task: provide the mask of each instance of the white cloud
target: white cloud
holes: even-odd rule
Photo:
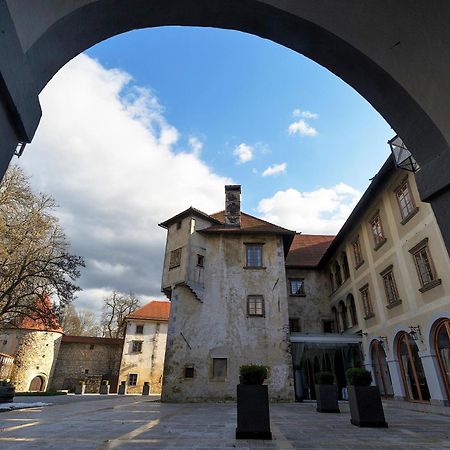
[[[274,175],[282,173],[285,173],[286,171],[287,164],[286,163],[282,163],[280,164],[275,164],[269,167],[263,171],[262,175],[263,177],[268,176]]]
[[[296,117],[308,119],[318,119],[319,117],[319,115],[310,111],[302,111],[299,109],[294,109],[292,113],[293,116]]]
[[[57,212],[72,244],[72,252],[85,256],[87,266],[78,282],[86,290],[79,295],[83,306],[91,305],[91,309],[98,310],[99,298],[114,290],[131,291],[144,298],[161,297],[160,283],[166,232],[156,225],[192,205],[207,212],[213,212],[221,209],[224,197],[224,185],[232,183],[230,179],[218,176],[199,158],[201,143],[197,137],[189,139],[190,150],[174,151],[180,132],[164,118],[164,110],[150,90],[135,85],[130,75],[118,69],[107,69],[86,55],[80,55],[64,67],[53,79],[39,97],[43,108],[43,117],[34,141],[20,161],[35,188],[53,195],[61,206]],[[87,297],[92,294],[92,303]]]
[[[253,158],[253,147],[244,143],[242,143],[237,146],[236,147],[233,152],[233,155],[237,156],[237,160],[238,164],[242,164],[251,161]]]
[[[330,234],[337,233],[360,198],[362,193],[346,184],[341,183],[329,188],[321,188],[308,192],[301,192],[293,188],[276,192],[272,197],[261,200],[258,205],[257,211],[262,214],[264,219],[284,227],[305,233]]]
[[[303,119],[299,119],[299,120],[290,124],[288,128],[288,131],[290,135],[297,134],[297,133],[303,136],[307,136],[312,137],[316,136],[318,133],[316,129],[310,125]]]
[[[194,155],[199,156],[200,156],[202,148],[203,148],[203,144],[199,138],[194,136],[190,136],[188,140],[189,145],[191,148]]]

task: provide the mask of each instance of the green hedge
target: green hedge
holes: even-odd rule
[[[371,385],[372,381],[372,375],[370,371],[360,368],[351,368],[346,371],[346,374],[349,385],[362,386],[367,386]]]
[[[316,384],[318,384],[329,385],[334,383],[334,377],[333,373],[325,371],[324,372],[320,372],[316,374],[315,380]]]
[[[268,376],[268,367],[261,365],[245,365],[240,367],[240,383],[248,385],[261,385]]]

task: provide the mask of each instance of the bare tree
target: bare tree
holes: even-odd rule
[[[61,325],[65,334],[76,336],[100,336],[102,331],[100,324],[93,312],[85,309],[77,310],[72,303],[66,307],[62,316]]]
[[[70,303],[79,289],[74,283],[80,274],[79,268],[85,266],[82,258],[69,253],[69,243],[54,213],[56,205],[52,198],[44,194],[34,194],[21,168],[13,165],[7,172],[0,186],[0,325],[17,325],[27,317],[53,326],[58,308]],[[50,297],[59,300],[59,305],[55,306],[44,300]]]
[[[115,291],[109,296],[104,298],[104,302],[102,316],[102,321],[103,335],[112,338],[119,338],[124,337],[126,324],[125,320],[128,315],[140,307],[140,301],[133,293],[125,294]]]

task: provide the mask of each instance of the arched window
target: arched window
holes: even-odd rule
[[[448,399],[450,402],[450,319],[444,319],[439,321],[435,329],[434,338],[434,344],[437,357],[438,360],[442,378],[446,389]]]
[[[334,308],[333,306],[332,311],[332,315],[334,323],[335,324],[334,327],[336,331],[340,331],[340,326],[338,312],[335,306]]]
[[[348,259],[345,251],[343,251],[341,257],[342,266],[343,268],[344,280],[346,280],[350,278],[350,273]]]
[[[332,272],[331,269],[329,275],[330,279],[331,291],[333,293],[335,289],[334,281],[334,277]]]
[[[339,305],[339,312],[341,319],[343,330],[345,330],[348,328],[347,309],[347,308],[344,302],[340,300]]]
[[[379,389],[382,396],[387,397],[393,396],[393,391],[391,379],[388,365],[386,359],[386,355],[384,350],[379,340],[374,340],[371,345],[371,354],[372,366],[374,374],[375,382]]]
[[[44,385],[45,383],[43,377],[39,376],[35,376],[37,377],[34,377],[30,384],[29,391],[43,391],[44,389]]]
[[[347,295],[347,306],[350,311],[351,326],[356,326],[358,323],[356,308],[355,302],[354,298],[352,294]]]
[[[334,265],[335,273],[336,287],[339,287],[342,283],[343,282],[342,277],[341,268],[338,261],[336,261]]]
[[[415,401],[425,402],[430,400],[430,395],[422,363],[419,355],[419,351],[417,345],[410,335],[406,332],[401,332],[398,336],[398,346],[397,350],[401,368],[404,385],[408,400]]]

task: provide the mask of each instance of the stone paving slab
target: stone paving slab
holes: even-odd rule
[[[315,411],[315,404],[271,404],[271,425],[274,438],[272,441],[234,440],[236,422],[236,405],[232,403],[172,404],[161,404],[156,396],[91,396],[46,397],[51,406],[0,413],[0,449],[90,450],[129,449],[225,449],[236,448],[241,450],[254,449],[342,449],[349,450],[380,449],[401,450],[434,449],[450,449],[450,417],[396,408],[390,405],[385,407],[386,418],[389,424],[389,429],[358,428],[350,424],[350,416],[347,403],[341,405],[341,414],[320,414]],[[35,396],[30,402],[39,400]],[[21,398],[21,402],[27,402],[26,398]]]

